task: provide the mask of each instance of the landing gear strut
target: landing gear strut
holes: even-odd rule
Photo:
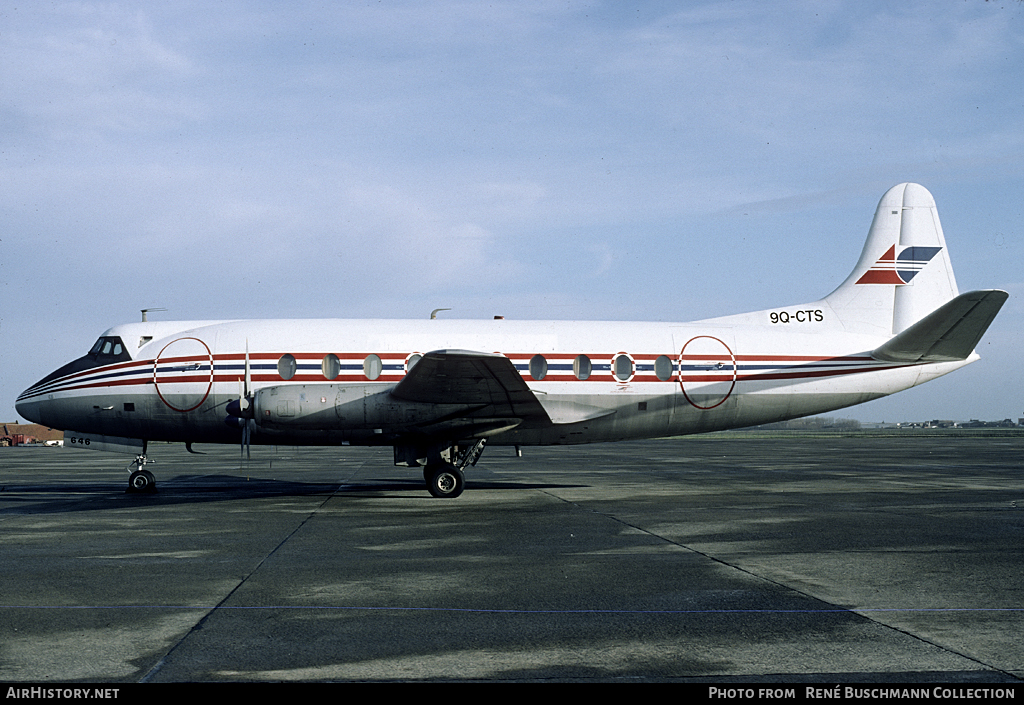
[[[128,486],[125,491],[127,493],[156,493],[155,476],[149,471],[144,468],[147,462],[146,454],[136,456],[135,463],[135,470],[129,475]]]

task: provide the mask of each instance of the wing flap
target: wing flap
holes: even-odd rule
[[[958,361],[966,359],[974,350],[977,344],[1008,297],[1006,292],[998,290],[983,290],[965,293],[954,298],[903,331],[872,352],[872,357],[881,361],[905,363]]]

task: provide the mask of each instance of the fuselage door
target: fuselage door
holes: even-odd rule
[[[213,377],[213,358],[211,350],[202,340],[192,337],[183,337],[168,343],[160,352],[154,361],[153,382],[160,398],[172,411],[187,412],[198,408],[207,398],[212,387]]]
[[[693,406],[700,409],[712,409],[722,404],[733,392],[737,378],[737,367],[736,358],[731,348],[721,339],[707,335],[700,335],[690,338],[682,347],[679,358],[679,378],[682,391],[688,402]]]

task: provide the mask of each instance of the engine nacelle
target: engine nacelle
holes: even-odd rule
[[[443,405],[400,400],[390,394],[391,386],[383,387],[379,384],[311,384],[307,385],[282,385],[260,389],[254,396],[254,418],[258,426],[268,428],[298,428],[326,430],[380,429],[384,434],[435,421],[450,413],[465,409],[460,405]]]

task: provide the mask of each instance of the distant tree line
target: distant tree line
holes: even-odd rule
[[[845,431],[861,429],[861,422],[854,419],[823,417],[811,417],[809,418],[802,418],[762,425],[753,428],[760,430],[841,430]]]

